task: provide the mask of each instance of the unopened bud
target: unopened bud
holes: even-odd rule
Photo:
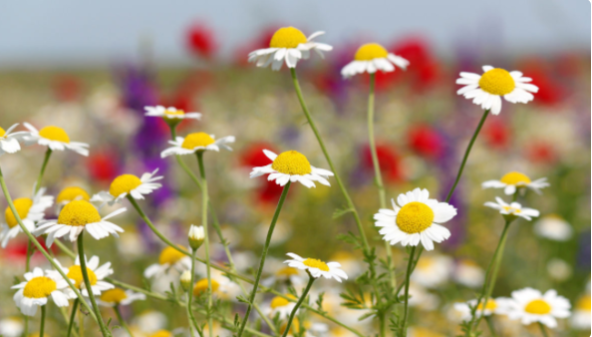
[[[191,282],[191,272],[188,270],[187,270],[183,272],[180,277],[180,282],[182,287],[185,291],[189,291],[192,287]]]
[[[197,226],[191,225],[188,236],[189,242],[190,247],[194,250],[197,250],[203,244],[205,237],[204,230],[203,226]]]

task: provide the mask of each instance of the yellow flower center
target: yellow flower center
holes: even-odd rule
[[[90,197],[88,193],[83,189],[79,187],[67,187],[62,190],[58,195],[56,201],[58,203],[67,202],[75,200],[82,200],[89,201]]]
[[[113,197],[117,197],[124,193],[130,193],[134,189],[141,185],[142,181],[134,175],[129,174],[121,175],[114,179],[110,186],[109,192]]]
[[[303,264],[309,267],[318,269],[326,272],[330,270],[326,263],[318,259],[307,258],[304,262],[303,260]]]
[[[81,287],[84,283],[84,278],[83,278],[81,266],[77,265],[74,265],[69,268],[67,275],[68,278],[74,281],[74,285],[78,288],[82,288]],[[88,268],[86,268],[89,279],[91,285],[95,285],[96,284],[98,280],[96,275],[92,270],[87,267]]]
[[[403,206],[400,210],[396,218],[396,222],[400,230],[406,233],[411,234],[423,232],[423,231],[431,226],[434,219],[434,214],[431,208],[422,202],[410,202]]]
[[[529,177],[522,173],[518,172],[510,172],[503,176],[500,181],[508,185],[516,185],[527,184],[531,183],[531,181]]]
[[[32,279],[25,284],[23,295],[28,298],[44,298],[49,296],[53,291],[57,290],[57,285],[55,281],[50,278],[44,276],[40,276]]]
[[[524,310],[528,313],[538,315],[544,315],[549,314],[552,310],[551,306],[545,301],[541,299],[537,299],[528,303]]]
[[[310,174],[312,171],[311,165],[305,156],[298,152],[294,150],[281,153],[272,163],[272,168],[278,172],[290,175],[303,175]]]
[[[54,126],[46,126],[39,131],[39,135],[44,138],[49,140],[62,142],[65,143],[70,143],[70,139],[68,135],[62,128]]]
[[[306,43],[307,39],[305,35],[300,31],[296,28],[292,27],[283,27],[276,31],[272,37],[270,41],[270,48],[296,48],[299,44]]]
[[[160,330],[156,332],[153,334],[149,336],[151,337],[172,337],[173,335],[172,333],[166,330]]]
[[[590,294],[579,299],[576,306],[577,310],[588,311],[592,311],[591,304],[591,298]]]
[[[33,205],[33,201],[28,198],[20,198],[13,201],[14,205],[17,212],[21,220],[26,218],[30,209]],[[18,222],[12,210],[8,207],[5,211],[5,217],[7,225],[12,228],[18,225]]]
[[[5,130],[1,127],[0,128],[0,138],[3,138],[5,135],[6,134]]]
[[[101,217],[95,207],[87,201],[83,200],[75,200],[65,205],[61,211],[58,218],[58,224],[73,226],[84,226],[90,223],[95,223],[101,221]]]
[[[174,248],[169,246],[165,248],[164,248],[161,253],[159,257],[159,264],[163,265],[166,264],[173,265],[186,256],[186,255],[180,252]]]
[[[198,132],[196,133],[192,133],[186,136],[181,146],[181,147],[185,149],[192,150],[198,147],[205,147],[214,143],[215,141],[211,136],[203,132]]]
[[[289,304],[291,302],[286,299],[282,297],[278,296],[277,296],[273,298],[270,304],[270,307],[273,309],[280,308],[278,307],[283,307]],[[296,300],[296,299],[297,298],[290,294],[288,294],[287,297],[291,299]]]
[[[298,275],[299,273],[297,269],[295,268],[289,267],[286,267],[279,269],[276,273],[277,276],[281,276],[288,277],[294,275]]]
[[[481,89],[491,94],[496,95],[502,96],[511,93],[515,88],[515,82],[509,72],[503,69],[499,68],[495,68],[484,73],[481,77],[479,81],[479,85]]]
[[[195,285],[193,291],[194,296],[198,296],[206,292],[208,288],[208,282],[207,278],[206,278],[199,280]],[[214,293],[218,290],[220,285],[216,280],[212,279],[211,282],[212,293]]]
[[[181,116],[185,114],[186,113],[182,110],[174,110],[168,109],[164,111],[165,117],[166,118],[168,116]]]
[[[369,43],[361,46],[357,51],[354,58],[357,61],[369,61],[378,58],[387,58],[388,52],[384,47],[379,44],[375,43]]]
[[[513,213],[517,214],[521,213],[521,210],[519,209],[514,208],[510,206],[503,206],[501,207],[505,210],[504,211]]]
[[[488,299],[487,303],[485,307],[485,310],[492,311],[496,309],[497,307],[497,303],[492,299]],[[483,303],[480,303],[477,308],[477,310],[483,310]]]
[[[125,299],[127,298],[127,296],[126,292],[121,289],[117,288],[113,288],[115,289],[110,289],[103,292],[100,297],[101,301],[109,303],[119,303]]]

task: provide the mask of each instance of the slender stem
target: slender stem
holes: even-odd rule
[[[309,274],[309,281],[298,301],[292,310],[288,320],[287,323],[285,330],[282,335],[282,337],[286,337],[290,331],[290,328],[297,311],[302,304],[306,298],[315,280],[316,279]]]
[[[493,337],[497,337],[497,332],[496,334],[495,328],[493,323],[493,319],[491,316],[487,316],[486,319],[487,324],[491,335]]]
[[[543,324],[539,322],[538,324],[540,328],[541,332],[544,337],[549,337],[549,336]]]
[[[193,296],[193,289],[195,282],[195,257],[197,250],[193,249],[195,250],[192,250],[191,269],[190,288],[187,292],[187,307],[190,323],[190,328],[192,328],[191,334],[192,333],[193,335],[193,329],[194,327],[197,331],[199,329],[199,325],[198,325],[194,316],[192,308]],[[193,324],[193,327],[191,327],[191,324]]]
[[[277,206],[268,231],[267,236],[260,260],[260,262],[257,274],[249,300],[248,306],[242,322],[241,326],[237,335],[238,337],[242,337],[241,336],[247,324],[248,320],[257,292],[264,266],[266,257],[276,223],[289,190],[291,183],[292,182],[288,182],[284,187]]]
[[[44,330],[46,314],[46,310],[47,304],[41,306],[41,317],[40,328],[39,337],[43,337],[44,335]]]
[[[67,333],[67,337],[70,337],[74,325],[75,317],[76,319],[76,314],[78,307],[79,301],[78,299],[74,299],[72,310],[68,326]]]
[[[412,270],[416,248],[414,245],[411,249],[409,257],[406,277],[405,286],[405,293],[404,310],[400,336],[405,337],[407,334],[407,323],[408,313],[409,295],[410,277],[412,273]]]
[[[176,159],[178,163],[182,168],[190,177],[194,183],[196,183],[201,189],[201,184],[199,180],[191,170],[182,159],[180,155],[175,155]],[[176,124],[174,125],[169,124],[172,140],[176,140]]]
[[[48,148],[45,154],[44,160],[39,174],[36,183],[35,188],[35,192],[36,194],[39,190],[41,186],[42,181],[44,174],[45,171],[51,155],[53,151],[49,148]]]
[[[120,324],[126,331],[129,335],[131,337],[133,337],[133,335],[127,324],[123,318],[120,310],[119,305],[115,305],[113,308],[117,318]]]
[[[91,285],[86,264],[86,260],[84,252],[84,231],[78,237],[77,241],[80,264],[80,266],[84,281],[88,294],[88,298],[89,298],[98,321],[99,326],[104,337],[109,337],[110,335],[109,331],[104,323],[94,296]]]

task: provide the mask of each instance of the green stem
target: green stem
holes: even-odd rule
[[[196,183],[201,189],[201,184],[199,180],[191,170],[182,159],[180,155],[175,155],[176,159],[178,163],[182,168],[189,176],[195,184]],[[169,124],[172,140],[176,140],[176,124],[174,125]]]
[[[97,320],[103,336],[106,337],[110,337],[109,331],[104,323],[94,296],[91,285],[86,265],[86,261],[84,251],[84,231],[78,237],[77,241],[80,264],[81,271],[91,304],[97,318]]]
[[[257,292],[260,280],[263,270],[268,250],[270,244],[274,229],[291,184],[289,181],[284,187],[277,206],[268,231],[267,236],[264,247],[262,253],[258,270],[251,294],[249,300],[248,306],[242,322],[241,326],[237,335],[238,337],[242,337],[241,336],[247,324],[248,320]]]
[[[409,257],[406,277],[405,284],[405,293],[404,310],[400,336],[403,337],[407,336],[407,323],[408,313],[409,295],[410,277],[412,273],[412,270],[416,248],[416,246],[411,248]]]
[[[290,315],[284,332],[281,337],[286,337],[290,331],[290,328],[297,311],[302,304],[306,298],[315,280],[316,279],[309,274],[309,281],[298,301],[292,310]]]
[[[52,149],[48,148],[45,154],[44,160],[39,174],[36,183],[35,188],[35,192],[36,194],[39,190],[41,186],[42,180],[49,160],[52,153]]]
[[[540,328],[541,332],[544,337],[549,337],[549,336],[543,324],[539,322],[538,324]]]
[[[197,250],[192,250],[191,269],[191,279],[190,283],[191,285],[187,292],[187,309],[190,321],[193,325],[192,329],[193,327],[194,328],[198,331],[199,327],[194,316],[192,308],[193,296],[193,288],[195,284],[195,257]],[[191,334],[192,333],[193,335],[193,328]]]
[[[43,337],[44,335],[44,330],[46,314],[46,310],[47,304],[41,306],[41,317],[40,328],[39,337]]]
[[[120,311],[119,306],[120,305],[115,305],[113,308],[117,318],[120,324],[126,331],[129,335],[131,337],[133,337],[133,335],[127,324],[123,318]]]
[[[495,328],[493,323],[493,319],[491,316],[487,316],[486,319],[487,324],[490,331],[491,336],[493,337],[497,337],[497,333],[495,332]]]
[[[76,318],[76,314],[78,307],[79,301],[78,299],[74,299],[72,310],[68,326],[67,333],[67,337],[70,337],[71,335],[74,324],[75,318]]]

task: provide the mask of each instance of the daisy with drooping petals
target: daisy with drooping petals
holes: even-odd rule
[[[29,130],[28,134],[24,137],[25,143],[32,144],[36,143],[40,145],[45,146],[54,151],[64,151],[66,148],[87,157],[89,153],[88,144],[80,142],[72,142],[66,132],[62,128],[55,126],[47,126],[38,131],[35,127],[28,123],[24,123],[24,126]]]
[[[221,147],[227,150],[232,151],[231,147],[226,144],[235,143],[235,136],[229,136],[216,140],[214,135],[209,135],[203,132],[198,132],[196,133],[192,133],[184,137],[178,137],[173,141],[168,142],[174,146],[168,148],[161,153],[161,157],[164,158],[171,155],[186,155],[195,153],[199,151],[215,151],[219,152],[220,148]]]
[[[31,272],[24,274],[25,281],[12,287],[12,289],[19,289],[13,298],[16,304],[24,315],[31,316],[36,315],[37,307],[46,305],[50,296],[55,304],[59,307],[69,306],[68,296],[63,291],[68,288],[67,282],[58,275],[49,274],[45,275],[41,268],[36,268]]]
[[[255,62],[257,67],[266,67],[271,64],[273,70],[280,70],[285,60],[286,65],[290,68],[295,68],[299,59],[308,59],[310,55],[310,51],[315,50],[323,58],[322,51],[330,51],[334,48],[327,44],[315,42],[311,41],[316,37],[324,34],[324,32],[320,31],[314,33],[307,38],[301,31],[293,27],[284,27],[277,30],[271,38],[269,48],[261,49],[249,53],[249,62]]]
[[[126,208],[119,209],[111,213],[104,217],[101,217],[96,207],[90,203],[84,200],[75,200],[65,205],[59,215],[57,220],[46,220],[40,223],[34,234],[37,236],[44,234],[48,234],[46,241],[47,247],[51,246],[55,238],[59,238],[68,235],[68,239],[73,242],[85,230],[97,240],[104,238],[110,235],[118,236],[118,233],[124,232],[122,228],[106,220],[111,218],[126,211]]]
[[[162,275],[167,274],[170,269],[174,269],[180,273],[186,270],[191,268],[191,258],[172,247],[168,246],[162,250],[157,264],[154,264],[150,266],[145,270],[144,275],[146,278],[157,277]]]
[[[269,303],[267,308],[265,309],[265,313],[272,318],[278,315],[280,319],[288,318],[294,307],[296,303],[288,300],[283,297],[279,296],[275,296]],[[286,298],[287,297],[295,301],[298,299],[290,294],[286,294]]]
[[[18,123],[13,125],[8,129],[6,130],[0,127],[0,155],[6,153],[10,153],[10,154],[18,152],[21,148],[20,144],[19,144],[18,140],[24,138],[25,135],[27,135],[27,132],[17,132],[11,133],[11,131],[15,129],[18,125]]]
[[[155,176],[159,169],[155,169],[152,173],[145,173],[139,178],[132,174],[123,174],[114,179],[110,186],[109,191],[102,191],[92,197],[91,202],[95,202],[106,203],[110,205],[120,201],[129,195],[134,199],[139,200],[143,200],[145,194],[146,196],[162,186],[160,183],[155,183],[163,178],[163,176]]]
[[[346,65],[341,71],[342,76],[346,78],[351,77],[357,74],[366,73],[373,74],[379,70],[383,72],[390,72],[395,71],[395,66],[405,70],[409,63],[406,59],[389,52],[381,45],[377,43],[368,43],[363,45],[357,50],[353,61]]]
[[[490,316],[494,314],[500,315],[501,314],[505,314],[512,300],[505,298],[500,298],[496,299],[490,298],[484,308],[483,301],[478,305],[475,313],[477,317],[486,316]],[[467,321],[471,319],[472,317],[471,313],[473,308],[477,305],[478,300],[472,300],[465,303],[455,303],[454,307],[461,315],[461,320]]]
[[[135,301],[140,300],[146,300],[146,295],[141,293],[137,293],[130,290],[125,291],[119,288],[114,288],[107,290],[103,291],[100,297],[97,301],[97,304],[110,307],[128,305]]]
[[[445,202],[439,202],[435,199],[429,199],[429,192],[425,189],[416,188],[415,190],[399,195],[397,199],[398,206],[393,199],[392,202],[393,209],[381,209],[374,215],[375,225],[383,228],[378,232],[383,235],[383,239],[393,245],[399,243],[403,246],[417,246],[421,242],[425,249],[429,251],[434,249],[434,242],[440,243],[449,238],[451,234],[449,230],[439,224],[449,221],[457,214],[457,210],[451,205]]]
[[[17,212],[23,224],[29,231],[33,231],[35,228],[35,223],[44,219],[46,209],[52,206],[54,200],[53,196],[44,196],[46,189],[41,187],[38,192],[34,194],[32,198],[19,198],[14,200],[13,202]],[[9,241],[22,232],[15,215],[8,206],[5,211],[5,222],[1,226],[0,238],[2,248],[5,248]]]
[[[348,278],[347,274],[342,270],[340,269],[341,265],[337,262],[330,262],[326,263],[320,260],[312,258],[303,258],[296,254],[292,253],[286,254],[292,258],[283,262],[289,265],[288,266],[309,272],[312,277],[315,278],[323,277],[327,279],[331,279],[332,278],[341,283],[343,279],[347,280]]]
[[[114,288],[113,284],[104,281],[102,280],[113,273],[110,262],[105,263],[99,267],[99,256],[92,256],[86,263],[86,267],[93,295],[99,296],[103,291]],[[80,290],[83,296],[88,297],[89,294],[86,288],[80,263],[80,258],[76,257],[74,265],[67,268],[62,267],[58,260],[54,260],[58,266],[72,282],[74,286]],[[69,287],[65,292],[72,298],[76,297],[74,291]],[[58,271],[51,271],[47,273],[52,274],[59,275]]]
[[[518,172],[510,172],[505,175],[499,180],[492,180],[484,182],[482,185],[483,188],[504,188],[504,192],[506,195],[510,195],[514,194],[517,190],[523,187],[530,189],[534,191],[539,194],[541,194],[541,189],[550,186],[546,178],[542,178],[532,181],[529,177],[522,173]]]
[[[498,197],[496,197],[496,202],[486,202],[485,206],[499,210],[501,215],[508,216],[514,216],[523,218],[531,222],[532,217],[537,217],[541,214],[539,211],[531,208],[523,208],[520,204],[516,202],[512,202],[511,204],[507,204],[505,201]]]
[[[163,117],[164,119],[169,120],[195,119],[197,120],[201,119],[202,114],[197,112],[186,112],[183,110],[177,109],[174,107],[170,107],[166,108],[163,106],[146,106],[145,109],[146,111],[145,116]]]
[[[457,91],[457,94],[462,95],[468,99],[473,99],[473,103],[479,105],[486,110],[490,109],[493,115],[499,115],[502,105],[502,95],[506,101],[513,103],[527,103],[535,97],[531,94],[538,92],[538,87],[526,82],[531,82],[532,78],[523,77],[521,71],[515,71],[509,72],[500,68],[496,68],[487,65],[482,67],[485,74],[481,75],[465,72],[460,73],[461,78],[457,79],[456,83],[465,86]]]
[[[90,201],[90,197],[88,193],[83,188],[75,186],[70,187],[63,188],[59,193],[56,198],[56,212],[58,215],[62,208],[68,203],[75,200],[81,200]]]
[[[331,186],[326,178],[335,175],[330,171],[311,166],[307,158],[302,154],[293,150],[284,152],[278,155],[271,151],[267,150],[263,150],[264,154],[272,161],[272,164],[253,168],[250,174],[250,178],[258,177],[269,173],[268,181],[276,180],[277,185],[284,186],[289,182],[299,182],[308,188],[315,187],[315,181],[327,186]]]
[[[529,325],[536,322],[540,322],[550,328],[557,328],[557,319],[566,318],[570,316],[570,310],[571,306],[569,302],[566,298],[559,296],[555,290],[550,290],[543,294],[538,290],[530,288],[527,288],[512,292],[512,299],[506,313],[510,319],[516,320],[520,319],[523,325]]]

